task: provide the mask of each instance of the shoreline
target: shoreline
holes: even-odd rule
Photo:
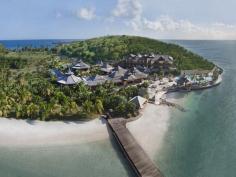
[[[68,145],[73,145],[90,143],[98,141],[104,141],[109,140],[109,135],[105,121],[101,119],[97,119],[87,122],[62,122],[58,121],[52,122],[35,121],[0,118],[0,147],[38,147]],[[141,110],[141,114],[137,120],[127,123],[127,127],[137,141],[150,157],[150,158],[154,158],[156,153],[161,149],[162,145],[162,141],[166,132],[168,128],[170,116],[170,108],[166,106],[160,105],[155,105],[147,103],[147,105]]]
[[[9,147],[14,146],[18,147],[39,146],[50,146],[65,145],[86,143],[98,141],[110,138],[107,131],[106,125],[101,119],[97,119],[87,122],[82,122],[78,121],[74,122],[63,122],[59,121],[49,122],[39,121],[21,120],[4,118],[0,118],[0,147]]]

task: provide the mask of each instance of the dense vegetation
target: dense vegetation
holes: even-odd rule
[[[93,90],[82,83],[80,83],[74,86],[59,86],[49,72],[50,68],[59,68],[63,66],[63,64],[68,63],[68,59],[58,59],[58,56],[49,50],[35,50],[27,49],[15,51],[9,51],[1,47],[0,54],[0,63],[4,63],[0,68],[0,117],[6,117],[27,118],[45,120],[52,120],[59,119],[68,120],[87,119],[95,117],[99,114],[106,112],[112,109],[115,116],[121,116],[128,117],[136,114],[137,108],[128,100],[137,95],[140,89],[147,86],[133,86],[117,89],[117,87],[112,84],[108,83]],[[12,63],[15,63],[19,61],[20,67],[12,66]]]
[[[86,62],[94,63],[99,59],[107,61],[116,61],[121,59],[131,53],[153,53],[168,54],[176,58],[176,66],[180,69],[191,69],[195,68],[202,69],[207,69],[212,68],[213,64],[179,46],[165,43],[150,39],[140,37],[118,36],[109,36],[107,37],[97,38],[84,41],[76,42],[66,45],[61,45],[56,48],[49,49],[45,48],[36,49],[30,48],[25,48],[14,50],[8,50],[0,45],[0,117],[6,117],[27,118],[45,120],[61,119],[65,120],[86,119],[95,117],[99,114],[112,110],[115,116],[131,117],[137,113],[137,109],[134,104],[128,101],[133,97],[141,94],[145,94],[147,84],[143,84],[138,86],[132,86],[121,88],[109,83],[107,83],[94,89],[92,89],[82,83],[72,86],[60,86],[55,82],[55,78],[51,76],[49,70],[53,68],[65,68],[71,61],[68,57],[82,57]],[[90,74],[98,73],[97,67],[93,67]]]
[[[184,69],[212,69],[215,65],[202,57],[193,53],[189,51],[184,48],[174,44],[169,44],[159,41],[152,39],[142,37],[128,36],[122,36],[109,36],[97,38],[81,41],[74,42],[70,44],[59,46],[58,49],[60,54],[71,57],[78,57],[82,58],[87,62],[94,63],[98,60],[113,61],[117,61],[122,59],[131,53],[136,54],[140,53],[143,54],[155,53],[160,54],[166,54],[172,56],[175,60],[175,64],[179,70]]]

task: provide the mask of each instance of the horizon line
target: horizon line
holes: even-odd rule
[[[193,39],[195,38],[191,39],[177,38],[156,38],[154,37],[134,35],[120,34],[114,35],[116,34],[107,34],[109,35],[93,36],[86,38],[22,38],[10,39],[12,38],[6,39],[0,39],[0,41],[17,41],[34,40],[84,40],[96,38],[110,36],[130,36],[143,37],[153,39],[164,41],[171,41],[175,40],[182,41],[236,41],[236,39]]]

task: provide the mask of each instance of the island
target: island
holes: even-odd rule
[[[35,48],[27,47],[9,50],[0,45],[0,117],[5,117],[21,119],[56,120],[89,120],[98,117],[103,114],[108,113],[115,117],[124,117],[126,118],[135,117],[139,114],[139,110],[147,102],[152,102],[156,104],[166,103],[162,98],[163,94],[175,91],[188,91],[208,88],[218,85],[221,81],[221,77],[222,69],[200,56],[189,51],[182,47],[177,45],[143,37],[122,35],[120,36],[108,36],[79,41],[74,41],[70,43],[60,44],[55,47],[49,48]]]
[[[157,164],[153,163],[152,155],[160,149],[170,116],[168,107],[173,107],[182,111],[186,110],[177,102],[172,102],[164,96],[171,92],[187,92],[215,87],[220,84],[222,80],[221,75],[224,70],[200,56],[193,53],[180,46],[142,37],[121,35],[123,36],[108,36],[59,44],[54,47],[42,47],[38,48],[24,47],[9,50],[0,45],[0,103],[1,131],[0,135],[1,145],[7,147],[11,146],[54,145],[60,145],[92,142],[110,138],[116,140],[117,144],[136,175],[140,177],[164,177]]]

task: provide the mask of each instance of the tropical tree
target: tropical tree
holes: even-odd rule
[[[94,108],[93,103],[91,101],[87,100],[82,104],[83,111],[89,114],[92,113],[92,112]]]
[[[96,99],[95,106],[95,111],[96,109],[97,113],[102,114],[104,110],[103,104],[101,100],[100,99]]]

